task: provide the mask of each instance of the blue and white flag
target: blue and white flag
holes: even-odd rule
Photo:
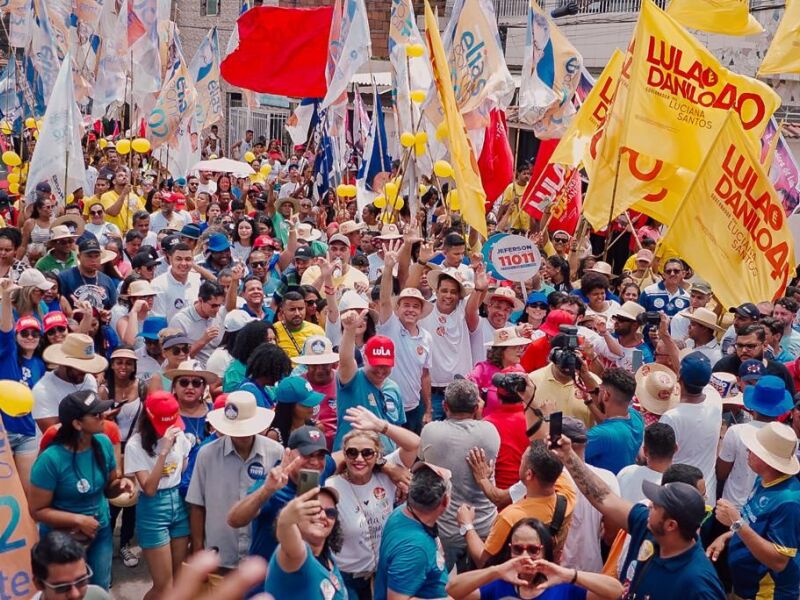
[[[373,107],[372,122],[370,132],[364,152],[364,159],[361,164],[358,174],[358,180],[363,181],[363,188],[369,191],[377,192],[376,186],[372,185],[377,174],[384,172],[392,172],[392,160],[388,150],[388,143],[382,108],[379,102]]]
[[[9,57],[9,61],[6,66],[0,74],[0,116],[5,120],[12,122],[23,116],[23,100],[20,86],[17,85],[17,62],[13,53]]]
[[[34,67],[42,81],[45,97],[50,98],[58,76],[61,62],[59,58],[55,36],[49,20],[45,0],[34,0],[34,24],[31,41],[31,56]]]
[[[329,47],[329,55],[326,75],[328,89],[322,104],[323,109],[340,101],[354,75],[358,72],[359,68],[370,60],[371,50],[370,30],[364,0],[337,0],[334,10]]]
[[[195,123],[200,130],[208,127],[222,118],[222,103],[220,83],[220,55],[217,28],[213,27],[208,33],[199,46],[189,66],[189,71],[192,77],[197,94],[197,101],[195,109]]]

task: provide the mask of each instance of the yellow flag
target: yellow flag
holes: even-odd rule
[[[758,71],[759,76],[775,74],[794,73],[800,73],[800,0],[787,0],[784,14],[764,59]]]
[[[752,35],[761,33],[765,30],[761,25],[749,12],[749,0],[671,0],[667,12],[671,17],[684,26],[694,29],[713,33],[731,35]]]
[[[697,275],[711,285],[720,301],[726,308],[755,300],[771,300],[782,295],[795,269],[793,240],[782,204],[759,160],[759,154],[752,149],[738,119],[732,115],[725,123],[709,151],[678,210],[672,225],[663,240],[663,244],[673,249],[690,264]]]
[[[488,237],[484,207],[486,198],[474,153],[466,131],[463,118],[457,106],[446,55],[439,32],[437,20],[427,0],[425,0],[425,33],[430,55],[434,80],[443,111],[443,117],[448,132],[447,141],[451,157],[451,164],[461,206],[461,213],[465,222],[480,233],[484,239]]]

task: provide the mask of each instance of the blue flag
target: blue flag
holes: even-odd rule
[[[392,167],[392,160],[388,152],[388,146],[383,114],[377,94],[374,108],[371,127],[364,154],[364,158],[358,173],[358,180],[365,180],[365,186],[367,190],[374,191],[372,187],[373,181],[377,174],[383,172],[390,172]]]

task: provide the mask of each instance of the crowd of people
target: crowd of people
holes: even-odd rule
[[[227,575],[207,597],[221,598],[268,593],[275,599],[538,599],[797,599],[800,595],[800,491],[798,454],[800,363],[800,287],[789,286],[780,299],[757,298],[727,311],[681,258],[655,252],[661,225],[645,217],[623,218],[603,233],[550,232],[520,210],[520,195],[531,172],[525,163],[487,218],[489,229],[529,235],[544,256],[540,271],[523,284],[495,280],[458,214],[442,201],[447,192],[426,181],[419,205],[394,211],[315,191],[309,151],[256,145],[250,132],[236,154],[251,153],[258,179],[206,171],[169,179],[92,138],[86,144],[88,190],[79,190],[61,206],[46,182],[35,182],[31,200],[0,193],[0,379],[26,383],[35,399],[30,414],[1,416],[40,541],[32,551],[33,578],[42,598],[108,598],[115,559],[132,568],[145,561],[152,582],[146,600],[194,597],[206,574]]]

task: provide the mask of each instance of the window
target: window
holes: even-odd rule
[[[221,0],[201,0],[201,15],[206,16],[211,16],[218,15],[220,11],[220,7],[219,7]]]

